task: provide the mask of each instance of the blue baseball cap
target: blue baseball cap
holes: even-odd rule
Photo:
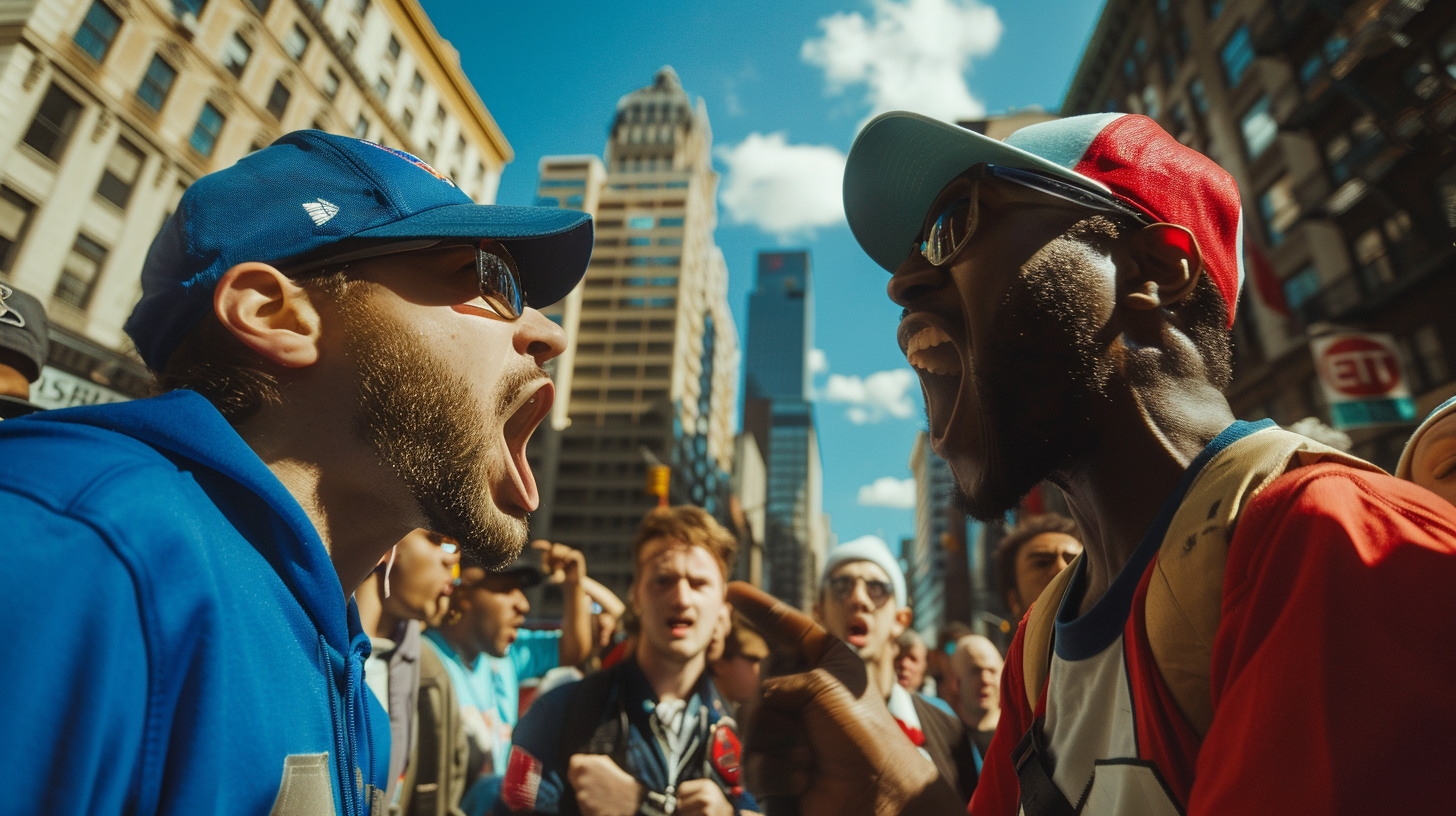
[[[315,253],[332,244],[355,239],[489,238],[501,241],[518,265],[526,304],[540,309],[567,296],[584,275],[593,247],[591,216],[578,211],[548,208],[478,205],[427,163],[405,152],[366,141],[313,130],[293,132],[225,169],[203,177],[190,186],[150,247],[142,272],[143,294],[124,328],[148,366],[159,372],[185,337],[212,308],[213,290],[225,271],[248,261],[272,263]]]

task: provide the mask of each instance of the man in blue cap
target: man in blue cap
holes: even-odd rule
[[[541,365],[564,349],[562,331],[535,310],[564,296],[583,275],[592,244],[590,217],[578,212],[478,205],[416,157],[366,142],[304,130],[194,183],[153,243],[142,272],[143,293],[126,329],[165,393],[150,400],[51,412],[2,424],[0,460],[50,463],[0,471],[0,513],[7,531],[0,619],[11,636],[0,695],[10,706],[0,760],[11,781],[7,809],[22,813],[381,814],[389,750],[387,718],[363,682],[369,641],[349,595],[389,548],[416,526],[450,537],[488,566],[509,563],[521,549],[537,495],[524,444],[552,403],[552,385]],[[57,602],[49,574],[68,588]]]

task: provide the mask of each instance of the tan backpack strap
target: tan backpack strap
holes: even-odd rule
[[[1235,442],[1208,462],[1190,487],[1169,527],[1157,558],[1145,605],[1146,630],[1157,667],[1179,709],[1199,736],[1206,734],[1213,717],[1211,694],[1211,658],[1214,639],[1219,626],[1226,559],[1239,514],[1253,496],[1274,479],[1290,470],[1328,460],[1365,470],[1380,470],[1360,459],[1279,428],[1260,430]]]
[[[1029,709],[1034,710],[1049,673],[1051,650],[1056,614],[1078,563],[1084,556],[1080,554],[1056,576],[1034,603],[1027,619],[1023,641],[1023,681]]]

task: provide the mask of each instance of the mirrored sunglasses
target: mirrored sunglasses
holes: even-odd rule
[[[339,271],[354,263],[365,260],[412,252],[435,251],[459,247],[473,249],[475,253],[474,268],[480,296],[503,318],[514,321],[523,314],[525,306],[521,277],[517,264],[504,245],[492,240],[466,241],[455,239],[425,239],[413,241],[400,241],[376,245],[308,261],[301,265],[284,270],[287,275],[294,278],[313,276]]]
[[[964,246],[975,232],[979,213],[979,181],[988,177],[998,178],[1056,200],[1061,205],[1070,205],[1132,219],[1144,227],[1153,223],[1145,214],[1108,193],[1074,184],[1043,173],[982,163],[974,166],[946,185],[946,190],[966,180],[971,181],[964,194],[942,201],[929,213],[928,224],[922,231],[918,249],[928,262],[937,267],[945,264]]]
[[[863,582],[866,588],[866,593],[872,603],[877,607],[881,605],[893,595],[893,587],[889,582],[873,579],[867,579],[856,576],[837,576],[830,579],[827,583],[829,592],[836,600],[843,601],[848,599],[853,593],[857,584]]]

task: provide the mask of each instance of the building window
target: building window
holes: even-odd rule
[[[436,114],[436,121],[443,124],[446,118],[446,111],[442,104],[437,105]]]
[[[1273,184],[1260,196],[1259,205],[1265,228],[1265,232],[1270,246],[1277,246],[1282,243],[1286,231],[1297,222],[1301,214],[1299,205],[1294,195],[1291,175],[1286,174]]]
[[[250,4],[255,8],[260,15],[265,15],[271,6],[272,0],[249,0]]]
[[[1409,343],[1412,359],[1420,385],[1419,390],[1427,390],[1442,384],[1451,379],[1447,358],[1436,325],[1428,323],[1411,333]]]
[[[266,108],[268,112],[281,121],[291,98],[291,92],[280,80],[276,80],[270,93]]]
[[[309,45],[310,38],[300,26],[295,24],[284,39],[282,44],[285,51],[295,61],[301,60]]]
[[[41,102],[34,119],[22,140],[53,161],[59,162],[69,138],[79,119],[83,109],[81,104],[53,83]]]
[[[1319,292],[1321,284],[1318,272],[1314,266],[1309,265],[1285,281],[1283,287],[1287,305],[1293,312],[1298,313],[1301,307]]]
[[[1160,114],[1159,100],[1157,90],[1154,85],[1150,84],[1144,88],[1142,95],[1142,102],[1146,116],[1156,119]]]
[[[641,216],[639,217],[632,217],[628,219],[628,229],[651,229],[654,225],[654,219],[650,216]]]
[[[1360,269],[1360,275],[1368,291],[1376,291],[1395,280],[1395,271],[1387,251],[1380,227],[1374,227],[1361,234],[1354,242],[1355,253]]]
[[[106,166],[96,192],[103,198],[124,209],[127,205],[145,160],[145,154],[125,139],[119,138],[109,154]]]
[[[397,60],[401,53],[401,44],[394,35],[391,35],[387,47],[387,55],[390,60]]]
[[[1247,25],[1241,25],[1230,37],[1222,49],[1221,57],[1230,88],[1237,86],[1246,74],[1255,57],[1250,34]]]
[[[390,92],[390,84],[384,77],[380,77],[376,83],[375,89],[378,96],[383,100],[387,100]]]
[[[1193,101],[1195,110],[1201,115],[1207,115],[1209,108],[1209,101],[1207,97],[1204,82],[1200,79],[1195,79],[1188,85],[1188,94]]]
[[[1263,96],[1253,104],[1241,119],[1241,127],[1248,158],[1252,161],[1261,156],[1277,136],[1278,126],[1269,110],[1270,106],[1269,97]]]
[[[240,78],[252,55],[252,48],[238,33],[234,33],[225,46],[221,58],[222,66],[235,77]]]
[[[424,85],[424,78],[417,70],[413,75],[410,89],[412,94],[418,96],[422,92]]]
[[[1325,65],[1322,55],[1318,52],[1314,52],[1302,65],[1299,72],[1301,86],[1308,88],[1324,73]]]
[[[652,240],[647,237],[630,237],[626,239],[626,246],[651,246]],[[648,219],[649,223],[650,228],[650,219]]]
[[[321,89],[326,98],[333,100],[337,95],[340,84],[340,80],[336,72],[332,69],[328,69],[324,78]]]
[[[412,130],[414,122],[414,115],[413,111],[406,109],[401,113],[402,122],[406,131]]]
[[[119,16],[104,4],[99,2],[93,2],[81,24],[74,36],[74,42],[94,59],[98,62],[103,61],[119,29],[121,22]]]
[[[204,105],[189,140],[190,146],[197,152],[205,157],[211,156],[226,119],[223,115],[211,102]]]
[[[172,5],[174,13],[180,17],[185,14],[191,14],[195,20],[200,17],[207,4],[207,0],[173,0]]]
[[[560,208],[560,198],[552,196],[537,196],[534,206],[550,208]]]
[[[103,246],[84,235],[78,235],[74,246],[64,263],[61,275],[52,294],[58,300],[84,310],[88,306],[101,268],[106,260],[107,252]]]
[[[433,140],[426,143],[425,152],[425,160],[428,162],[434,162],[437,151],[437,145]]]
[[[353,9],[353,14],[358,18],[363,18],[368,11],[371,4],[370,0],[356,0]]]
[[[160,111],[177,75],[177,71],[158,54],[154,56],[136,92],[137,97],[154,110]]]
[[[658,226],[663,227],[682,227],[684,223],[684,219],[681,217],[664,217],[658,219]]]
[[[22,245],[36,206],[9,188],[0,187],[0,271],[9,272],[13,269],[15,260]]]
[[[1208,12],[1210,20],[1214,20],[1221,16],[1224,8],[1224,0],[1211,0],[1208,4]]]
[[[1436,177],[1435,188],[1440,213],[1449,228],[1456,231],[1456,165],[1447,169]]]
[[[355,50],[357,46],[357,35],[353,32],[348,30],[344,35],[341,45],[345,53],[352,54]]]
[[[362,113],[358,118],[354,127],[353,134],[355,138],[363,139],[367,136],[368,130],[368,121]]]

